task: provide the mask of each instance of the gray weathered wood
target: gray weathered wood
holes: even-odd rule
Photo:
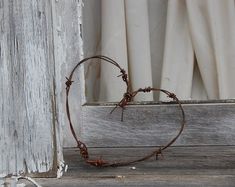
[[[208,187],[213,186],[228,186],[233,187],[235,183],[235,146],[199,146],[197,147],[172,147],[164,152],[164,158],[157,160],[151,159],[147,161],[129,166],[114,168],[97,168],[87,165],[78,155],[79,153],[77,149],[64,149],[65,160],[69,165],[68,172],[60,180],[52,179],[34,179],[40,184],[45,187],[58,186],[66,186],[70,187],[75,186],[108,186],[112,187],[117,186],[157,186],[166,187],[170,186],[175,187],[186,186],[195,187],[204,186]],[[98,157],[102,155],[104,159],[118,160],[122,158],[129,159],[137,158],[137,155],[141,155],[152,150],[154,148],[94,148],[96,149],[89,149],[93,156]],[[131,167],[136,167],[136,169],[131,169]]]
[[[55,168],[56,159],[55,154],[56,146],[53,135],[54,131],[53,127],[54,95],[53,79],[54,71],[52,38],[51,5],[50,1],[31,1],[29,0],[15,1],[1,0],[1,29],[0,42],[1,46],[0,75],[0,83],[1,87],[0,92],[0,129],[0,174],[14,174],[28,172],[46,172]]]
[[[74,65],[81,59],[83,54],[82,30],[82,8],[83,4],[82,0],[63,0],[59,1],[53,0],[16,0],[0,0],[0,89],[0,177],[10,174],[14,174],[33,173],[42,176],[56,176],[56,171],[58,176],[62,175],[63,160],[62,149],[64,125],[66,118],[64,103],[65,80],[65,76],[68,75]],[[78,94],[77,90],[85,90],[83,84],[74,86],[74,92],[71,92],[71,97],[77,98]],[[81,104],[85,97],[80,97],[77,103],[71,104],[71,108],[75,111],[80,110]],[[83,67],[81,67],[75,79],[83,80]],[[73,120],[81,121],[77,116]],[[77,131],[81,130],[78,126]]]
[[[137,176],[124,177],[120,175],[115,177],[105,178],[107,177],[96,179],[98,178],[87,178],[81,179],[76,177],[70,178],[72,177],[67,177],[61,180],[49,179],[50,181],[42,179],[38,181],[45,187],[55,187],[53,186],[62,187],[78,187],[76,186],[83,187],[88,187],[92,186],[103,187],[131,187],[135,186],[150,187],[189,187],[187,186],[194,187],[230,187],[234,187],[235,179],[234,175],[220,175],[222,176],[214,175],[196,175],[196,176],[192,174],[184,175],[177,174],[173,175],[160,175],[156,176],[152,175],[150,176],[143,174],[141,176]],[[32,187],[34,185],[28,185]]]
[[[112,147],[135,146],[149,146],[162,145],[175,135],[180,126],[181,115],[178,106],[173,104],[166,104],[144,105],[129,105],[124,112],[124,122],[121,122],[121,110],[117,109],[113,114],[108,114],[114,106],[110,105],[103,106],[99,105],[93,105],[83,106],[80,115],[82,115],[80,137],[88,146],[95,147]],[[181,137],[177,141],[175,145],[235,145],[235,128],[234,124],[235,118],[235,105],[231,99],[228,103],[214,103],[182,104],[186,114],[186,127]]]
[[[146,187],[185,187],[224,187],[234,187],[235,179],[234,175],[223,175],[219,176],[215,175],[206,175],[208,176],[200,175],[196,175],[196,176],[192,174],[184,175],[177,174],[173,175],[159,175],[155,176],[153,175],[147,176],[149,175],[142,174],[142,176],[134,176],[124,177],[120,175],[115,177],[105,178],[107,177],[96,179],[98,178],[86,178],[82,179],[75,177],[67,177],[63,179],[59,180],[53,179],[49,179],[49,181],[45,179],[39,179],[39,183],[43,185],[43,187],[55,187],[53,186],[62,187],[78,187],[76,186],[83,187],[112,187],[124,187],[122,186],[129,187],[139,186]],[[32,187],[32,185],[28,185]]]
[[[87,165],[81,158],[77,149],[68,148],[64,150],[65,160],[69,167],[69,172],[65,175],[70,177],[76,176],[77,172],[81,174],[77,177],[84,178],[91,176],[94,177],[109,177],[113,176],[113,177],[119,173],[124,176],[129,175],[140,175],[144,173],[151,175],[156,175],[177,174],[180,170],[180,174],[184,175],[188,174],[207,175],[218,175],[223,174],[225,175],[234,174],[235,177],[235,146],[176,146],[168,149],[163,152],[163,158],[159,157],[159,160],[155,160],[154,157],[146,161],[134,164],[130,166],[126,166],[115,168],[104,168],[100,169],[92,166]],[[137,159],[156,149],[153,147],[148,147],[130,148],[89,148],[89,151],[91,158],[100,158],[101,155],[104,160],[116,161]],[[138,169],[133,171],[129,167],[135,166]]]
[[[83,46],[81,30],[82,28],[82,19],[81,21],[82,9],[83,4],[82,0],[77,1],[71,0],[61,0],[59,1],[53,1],[53,26],[54,46],[55,68],[55,82],[56,88],[55,92],[56,96],[56,104],[57,118],[58,126],[60,131],[59,134],[60,136],[58,141],[62,144],[65,143],[63,139],[65,134],[71,136],[70,128],[68,128],[67,117],[65,109],[65,86],[66,76],[69,76],[70,72],[74,66],[78,63],[79,59],[83,59]],[[80,111],[85,91],[84,86],[84,81],[79,81],[84,79],[83,66],[81,66],[74,77],[74,82],[73,89],[70,94],[71,99],[77,101],[71,103],[71,111]],[[80,120],[80,117],[75,114],[72,118],[77,125]],[[74,140],[66,137],[67,140],[66,143],[71,145]],[[80,126],[74,126],[78,133],[80,130]]]
[[[56,65],[55,70],[56,75],[55,82],[56,86],[57,110],[57,116],[59,125],[62,129],[61,134],[61,141],[64,136],[64,145],[68,146],[73,144],[74,140],[70,138],[71,134],[70,130],[68,126],[68,122],[65,107],[65,85],[66,79],[65,77],[69,75],[73,68],[83,57],[83,51],[82,26],[82,8],[83,4],[81,0],[80,1],[68,0],[62,0],[54,2],[54,10],[53,19],[54,29],[55,59]],[[79,124],[81,120],[81,116],[76,114],[76,111],[81,111],[82,104],[85,102],[84,72],[83,65],[75,72],[73,79],[74,83],[73,88],[70,93],[71,100],[76,101],[70,103],[71,110],[73,114],[72,119],[74,123]],[[75,128],[77,132],[80,132],[80,126],[76,125]]]
[[[55,1],[47,0],[9,0],[1,0],[0,5],[0,92],[0,177],[5,175],[12,174],[34,173],[41,176],[56,176],[57,166],[61,167],[63,159],[62,154],[62,143],[60,135],[61,130],[58,124],[60,108],[58,106],[58,102],[60,91],[58,87],[59,76],[57,66],[57,58],[54,56],[58,54],[55,32],[55,23],[60,19],[56,17],[55,8]],[[73,4],[77,5],[78,3],[71,0],[68,4]],[[73,27],[78,27],[79,23],[75,22]],[[63,59],[64,61],[71,59]]]

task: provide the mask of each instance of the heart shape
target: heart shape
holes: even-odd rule
[[[132,92],[130,88],[131,88],[131,86],[126,71],[122,68],[120,66],[117,62],[110,58],[106,56],[100,55],[96,55],[98,56],[93,56],[82,60],[75,66],[71,72],[69,77],[68,78],[66,77],[67,80],[65,84],[66,84],[66,110],[71,132],[73,136],[77,143],[77,147],[80,149],[80,153],[85,162],[91,165],[99,167],[104,167],[113,166],[111,167],[123,166],[146,160],[154,156],[158,157],[158,155],[162,154],[162,151],[166,149],[172,145],[178,138],[181,134],[184,128],[185,124],[185,114],[182,106],[181,103],[175,94],[163,89],[153,88],[150,87],[142,88]],[[130,102],[131,102],[136,95],[141,92],[145,93],[148,92],[155,91],[162,92],[178,104],[181,111],[182,117],[181,126],[176,136],[170,140],[167,144],[157,149],[143,157],[138,159],[129,161],[113,162],[104,161],[103,159],[99,158],[100,159],[91,160],[89,159],[89,155],[87,146],[83,142],[79,140],[76,134],[71,120],[69,102],[69,93],[71,86],[74,81],[72,81],[73,75],[76,69],[82,64],[86,62],[91,59],[100,59],[106,62],[110,63],[119,69],[121,73],[122,74],[117,77],[122,77],[123,80],[126,85],[126,91],[123,95],[123,96],[122,100],[118,103],[110,113],[112,113],[117,107],[121,107],[122,109]],[[122,115],[121,119],[123,122],[123,110],[122,111]]]

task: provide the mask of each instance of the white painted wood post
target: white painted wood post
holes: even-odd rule
[[[61,0],[59,1],[55,1],[53,10],[54,44],[54,53],[56,65],[55,69],[56,79],[56,87],[57,109],[59,114],[58,117],[59,126],[64,128],[61,134],[61,141],[65,137],[63,145],[66,147],[77,146],[72,136],[71,132],[69,128],[68,121],[65,109],[65,76],[69,76],[70,73],[73,68],[83,57],[83,47],[82,24],[82,16],[83,0]],[[75,125],[75,129],[79,134],[81,131],[81,117],[80,112],[82,108],[81,105],[85,102],[86,98],[85,97],[84,68],[82,65],[75,73],[73,80],[74,82],[72,89],[70,93],[70,101],[71,111],[74,115],[72,117],[73,122]]]
[[[81,26],[81,11],[82,1],[66,0],[57,1],[55,0],[0,0],[0,177],[23,174],[44,177],[61,175],[60,171],[63,166],[62,145],[62,127],[65,123],[66,118],[64,110],[63,96],[65,77],[73,66],[79,59],[81,52],[81,38],[80,34]]]
[[[56,167],[56,142],[54,138],[55,128],[55,95],[54,97],[55,87],[53,86],[54,70],[53,43],[52,31],[51,6],[50,1],[32,1],[28,0],[16,1],[11,1],[5,0],[1,2],[1,25],[0,46],[1,50],[0,61],[0,83],[1,87],[0,94],[0,129],[0,136],[1,140],[0,147],[0,171],[1,175],[46,172]]]

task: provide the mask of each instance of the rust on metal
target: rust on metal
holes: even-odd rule
[[[128,77],[128,75],[124,69],[120,67],[118,63],[112,59],[106,56],[100,55],[96,55],[82,60],[75,66],[71,72],[65,83],[66,85],[66,110],[69,123],[71,132],[73,136],[77,143],[77,146],[80,150],[80,154],[86,163],[98,167],[113,167],[124,166],[143,161],[155,156],[157,160],[159,155],[162,156],[162,152],[169,147],[176,141],[183,131],[185,124],[185,114],[184,110],[180,101],[175,94],[166,90],[157,88],[148,87],[144,88],[140,88],[135,91],[131,91],[131,86]],[[73,127],[71,119],[69,103],[69,92],[72,85],[74,81],[72,81],[73,75],[76,69],[82,64],[86,62],[91,59],[100,59],[105,62],[110,63],[119,69],[121,74],[117,77],[121,77],[126,85],[126,91],[123,95],[123,97],[117,105],[113,109],[110,113],[111,113],[118,107],[122,108],[121,122],[123,119],[123,111],[130,101],[131,102],[136,95],[141,92],[145,93],[150,92],[161,92],[165,94],[170,98],[177,103],[181,111],[182,120],[181,121],[181,125],[179,130],[176,136],[170,140],[167,144],[138,159],[116,162],[110,162],[102,159],[101,157],[97,159],[89,159],[89,153],[86,144],[81,141],[77,136]]]

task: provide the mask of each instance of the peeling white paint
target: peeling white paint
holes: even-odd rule
[[[57,178],[61,178],[62,177],[64,172],[67,172],[68,167],[69,166],[64,163],[65,162],[60,162],[58,166],[57,174]]]
[[[78,27],[79,37],[78,44],[79,56],[79,60],[83,59],[84,57],[84,48],[82,34],[83,34],[82,29],[82,13],[84,5],[83,0],[79,0],[77,6],[77,13],[78,23],[79,29]],[[85,90],[85,84],[84,65],[82,64],[79,69],[79,73],[80,87],[80,94],[81,100],[81,104],[82,104],[86,103]],[[81,93],[81,92],[85,92],[83,93]]]
[[[84,57],[83,45],[82,30],[82,13],[83,7],[84,5],[83,0],[79,0],[77,6],[77,10],[78,26],[78,31],[79,41],[78,45],[79,44],[78,48],[79,52],[79,55],[80,59],[83,59]]]
[[[56,98],[57,102],[56,104],[58,125],[60,129],[58,131],[57,142],[61,144],[63,143],[63,135],[67,134],[71,134],[68,124],[66,113],[64,105],[65,101],[65,77],[69,75],[73,67],[77,64],[79,60],[83,58],[83,52],[82,25],[82,13],[83,1],[78,0],[74,1],[61,1],[51,4],[54,6],[53,11],[53,21],[54,33],[53,35],[54,39],[55,66],[56,66],[55,70]],[[80,112],[81,100],[78,96],[79,96],[78,90],[84,90],[85,85],[78,84],[83,76],[83,67],[81,67],[78,72],[75,73],[74,79],[73,89],[70,93],[71,99],[75,102],[71,102],[71,111]],[[72,119],[77,125],[80,121],[80,118],[76,116],[75,119],[73,115]],[[74,139],[68,137],[68,141],[70,145],[75,144]],[[80,126],[75,126],[76,131],[80,132]],[[86,99],[83,97],[83,101]]]
[[[65,171],[66,173],[68,169],[68,165],[66,165],[65,167]]]

